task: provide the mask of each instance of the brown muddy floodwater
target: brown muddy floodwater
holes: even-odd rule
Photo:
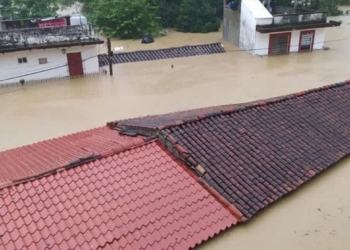
[[[253,56],[246,52],[234,52],[237,48],[224,42],[227,51],[232,51],[225,54],[119,65],[114,65],[114,77],[104,75],[65,81],[53,82],[21,87],[0,89],[0,150],[6,149],[103,125],[108,121],[150,114],[156,114],[208,106],[251,101],[290,93],[350,79],[350,24],[350,17],[340,17],[343,21],[343,26],[328,29],[326,37],[331,50],[272,57]],[[272,250],[327,250],[350,249],[350,161],[345,161],[296,193],[263,212],[249,223],[229,231],[199,248],[205,249]],[[123,46],[126,51],[218,42],[222,42],[221,33],[203,34],[185,34],[170,32],[168,36],[157,39],[154,44],[143,45],[138,41],[113,41],[113,47]]]

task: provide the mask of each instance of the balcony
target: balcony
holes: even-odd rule
[[[327,12],[320,12],[316,13],[310,13],[294,14],[280,15],[282,14],[274,15],[273,20],[273,24],[276,25],[291,25],[295,24],[316,23],[326,23],[327,21]]]
[[[17,51],[37,49],[54,48],[76,46],[80,45],[99,44],[104,42],[96,37],[95,36],[92,27],[89,25],[85,25],[81,26],[77,25],[77,26],[50,27],[40,28],[33,28],[13,30],[9,30],[0,32],[0,53],[12,52]]]
[[[327,12],[318,12],[302,9],[297,9],[293,14],[293,8],[289,7],[279,6],[275,6],[272,10],[273,17],[272,19],[272,23],[268,25],[257,25],[256,30],[261,33],[265,33],[285,31],[306,29],[319,28],[324,28],[329,27],[340,26],[340,22],[331,21],[327,22]]]

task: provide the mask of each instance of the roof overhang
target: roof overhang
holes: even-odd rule
[[[36,45],[22,46],[18,46],[2,48],[0,46],[0,53],[2,54],[14,52],[23,51],[39,50],[44,49],[52,49],[57,48],[55,49],[61,48],[77,46],[93,45],[102,44],[104,43],[104,41],[99,39],[98,39],[91,41],[87,41],[71,42],[65,43],[63,42],[51,44]]]
[[[330,22],[316,23],[308,23],[302,24],[304,23],[292,24],[287,26],[275,25],[257,25],[256,27],[256,31],[260,33],[265,33],[280,32],[296,30],[310,29],[319,28],[325,28],[339,26],[341,25],[341,22],[335,21],[328,21]]]

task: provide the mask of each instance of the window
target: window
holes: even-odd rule
[[[18,58],[18,62],[19,64],[26,63],[27,63],[27,58],[25,57],[21,58]]]
[[[315,34],[315,30],[308,30],[306,31],[301,31],[300,34],[299,48],[299,52],[304,51],[312,51],[313,49],[314,40]]]
[[[47,64],[47,58],[39,58],[38,61],[39,59],[39,64]]]

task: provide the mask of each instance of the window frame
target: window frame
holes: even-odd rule
[[[47,58],[38,58],[39,65],[45,64],[49,63],[48,62]],[[44,62],[40,61],[43,60],[44,60]]]

